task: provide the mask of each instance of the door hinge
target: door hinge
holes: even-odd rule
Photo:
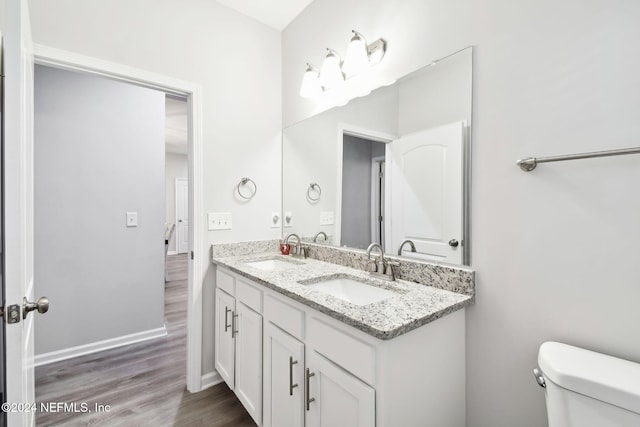
[[[379,222],[383,222],[383,217],[381,214],[379,217]]]
[[[379,171],[379,177],[380,179],[384,178],[384,171],[380,170],[382,171]]]
[[[191,260],[194,260],[194,251],[190,251],[190,256]]]
[[[0,317],[5,317],[7,324],[12,324],[19,323],[21,318],[20,313],[20,305],[10,305],[5,312],[5,307],[0,307]]]

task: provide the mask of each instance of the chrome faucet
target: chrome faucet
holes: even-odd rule
[[[384,255],[384,251],[381,245],[374,242],[369,245],[366,253],[367,259],[371,261],[371,265],[369,269],[370,274],[382,278],[386,280],[395,281],[395,273],[392,267],[400,265],[398,262],[393,262],[386,259]],[[371,254],[372,250],[377,248],[380,254],[379,259],[377,262],[371,259]]]
[[[320,231],[314,236],[313,241],[315,243],[317,242],[317,238],[321,235],[325,236],[324,237],[324,241],[326,242],[328,238],[326,233],[324,231]]]
[[[374,242],[369,245],[366,252],[367,258],[369,261],[373,261],[372,266],[374,268],[370,268],[370,272],[375,272],[380,274],[384,274],[384,252],[382,246],[379,244]],[[371,260],[371,251],[376,248],[379,249],[380,257],[376,264],[375,260]]]
[[[300,237],[296,233],[291,233],[285,237],[284,242],[286,244],[290,244],[292,248],[291,255],[305,256],[303,257],[307,259],[307,248],[303,245]],[[290,239],[294,237],[296,238],[296,243],[290,243]]]
[[[403,247],[405,244],[409,244],[411,252],[416,252],[416,248],[413,242],[409,239],[405,240],[400,244],[397,255],[402,255],[402,251]]]

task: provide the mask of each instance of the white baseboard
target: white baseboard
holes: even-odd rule
[[[34,363],[35,367],[84,355],[98,352],[114,348],[141,342],[152,339],[162,337],[167,335],[166,325],[163,327],[105,340],[83,345],[55,351],[47,353],[36,355]]]
[[[169,255],[176,255],[179,253],[176,251],[168,251],[167,254],[167,255],[171,256]]]
[[[222,378],[217,371],[213,371],[202,376],[201,383],[201,390],[205,390],[206,389],[214,386],[222,382],[223,380]]]

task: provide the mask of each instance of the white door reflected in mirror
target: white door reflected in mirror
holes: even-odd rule
[[[462,177],[462,153],[465,131],[463,122],[458,122],[406,135],[388,144],[389,171],[387,183],[389,200],[387,217],[392,219],[386,223],[389,244],[386,250],[394,252],[404,240],[409,239],[415,244],[416,252],[407,255],[417,258],[458,264],[462,263],[462,249],[448,244],[451,239],[461,239],[463,226],[462,211],[463,192]]]

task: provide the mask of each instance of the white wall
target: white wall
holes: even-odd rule
[[[187,0],[178,2],[167,0],[61,0],[54,2],[43,0],[29,0],[34,42],[127,65],[199,84],[203,86],[204,190],[204,211],[195,213],[204,217],[208,211],[232,212],[234,229],[229,231],[208,231],[204,246],[196,249],[208,254],[210,243],[219,243],[280,237],[280,230],[269,228],[271,213],[280,209],[281,58],[280,33],[211,0]],[[213,372],[213,269],[207,265],[207,271],[196,272],[196,278],[205,277],[203,301],[203,373]],[[256,197],[246,204],[238,201],[232,193],[242,176],[251,177],[260,188]]]
[[[534,382],[530,369],[535,367],[538,345],[545,340],[559,340],[640,361],[640,316],[636,307],[640,296],[637,242],[640,238],[640,198],[635,197],[634,183],[640,182],[640,157],[631,156],[540,165],[534,172],[524,173],[514,165],[518,158],[638,146],[640,129],[639,53],[634,41],[640,39],[640,3],[634,0],[594,1],[415,0],[393,1],[381,0],[316,0],[283,33],[283,121],[286,126],[319,111],[320,107],[296,94],[307,61],[320,64],[326,46],[345,52],[352,27],[370,38],[383,37],[389,42],[387,56],[375,69],[379,81],[395,79],[422,65],[468,45],[474,45],[474,124],[472,132],[472,160],[471,253],[473,266],[477,271],[477,300],[467,311],[467,416],[469,427],[546,426],[543,392]]]
[[[188,160],[186,155],[171,153],[166,153],[165,162],[165,193],[166,201],[165,205],[166,209],[165,218],[166,218],[165,222],[169,224],[176,224],[176,178],[188,178]],[[175,230],[171,240],[169,243],[169,252],[176,252],[176,237]]]
[[[36,294],[50,297],[51,308],[46,317],[36,317],[35,342],[38,355],[161,328],[164,322],[164,93],[98,77],[37,65],[35,75],[34,121],[35,125],[35,200],[35,272]],[[138,213],[138,227],[126,227],[126,214],[129,210]]]

